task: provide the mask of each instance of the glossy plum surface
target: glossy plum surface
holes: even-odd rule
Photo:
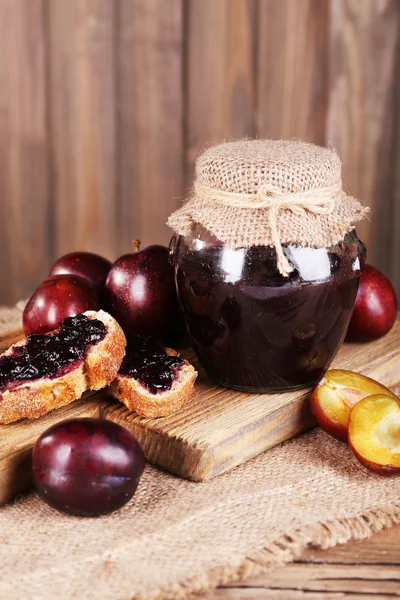
[[[367,397],[360,401],[353,409],[350,416],[348,435],[349,444],[359,462],[369,469],[382,475],[400,475],[400,398],[379,393]]]
[[[371,395],[382,394],[396,398],[390,390],[378,382],[364,375],[352,371],[332,369],[327,371],[312,391],[310,398],[310,408],[313,415],[322,429],[340,441],[347,442],[348,434],[348,428],[351,411],[359,401]]]
[[[173,339],[181,335],[183,328],[179,312],[175,288],[173,268],[168,259],[168,248],[158,245],[151,245],[140,251],[124,255],[115,261],[108,275],[106,282],[106,293],[107,309],[117,320],[126,333],[134,335],[151,336],[161,340],[166,343],[172,343]]]
[[[89,252],[73,252],[61,256],[52,266],[49,276],[65,274],[77,275],[89,280],[95,288],[100,289],[104,284],[112,264],[110,261],[97,254]]]
[[[63,376],[83,360],[86,350],[103,339],[106,334],[106,328],[100,320],[87,318],[84,314],[66,318],[62,323],[59,331],[47,334],[33,334],[28,336],[24,345],[14,347],[11,354],[0,356],[0,390],[9,389],[23,382],[32,381],[43,377],[50,378]]]
[[[122,507],[132,498],[138,486],[145,464],[144,455],[136,439],[124,428],[114,423],[101,419],[83,418],[63,421],[52,426],[40,436],[33,449],[32,462],[34,481],[39,495],[44,501],[57,510],[74,515],[92,517],[112,512]]]
[[[87,279],[73,275],[57,275],[48,278],[41,283],[27,303],[23,315],[23,327],[26,335],[46,333],[59,327],[62,321],[67,317],[74,316],[89,310],[100,310],[97,291]]]
[[[397,300],[395,291],[392,285],[386,276],[371,265],[365,265],[364,271],[361,275],[355,306],[350,323],[348,331],[348,339],[356,341],[365,342],[375,340],[386,334],[393,326],[396,319],[397,309]]]

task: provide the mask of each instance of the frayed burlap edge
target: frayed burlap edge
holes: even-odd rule
[[[210,570],[201,577],[196,577],[174,585],[167,589],[159,590],[151,594],[136,594],[123,600],[185,600],[220,586],[231,584],[237,581],[251,577],[291,562],[298,558],[307,547],[314,547],[322,549],[327,549],[349,541],[365,540],[384,529],[400,523],[400,503],[383,508],[372,509],[362,514],[347,518],[318,523],[305,529],[296,529],[281,536],[262,549],[238,559],[237,563]]]
[[[340,158],[335,150],[298,140],[245,139],[211,146],[197,157],[193,189],[184,204],[171,214],[167,222],[176,234],[183,236],[190,235],[198,224],[229,248],[234,249],[262,246],[275,247],[277,254],[278,269],[285,277],[293,269],[283,252],[282,246],[288,244],[317,248],[328,248],[336,244],[366,216],[369,208],[343,190]]]
[[[183,236],[191,235],[198,224],[230,248],[235,249],[256,246],[274,246],[271,235],[271,229],[269,219],[269,211],[265,209],[252,210],[227,206],[220,206],[207,203],[191,195],[184,205],[170,215],[166,224],[177,234]],[[277,227],[280,233],[280,244],[285,245],[292,244],[307,247],[321,248],[330,247],[342,240],[346,234],[354,229],[356,224],[368,216],[369,208],[351,196],[343,195],[334,212],[327,214],[307,214],[307,229],[304,225],[304,216],[286,211],[281,211],[276,218]]]

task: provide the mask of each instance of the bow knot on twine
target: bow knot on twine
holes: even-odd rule
[[[336,196],[343,193],[341,180],[334,185],[297,192],[285,192],[275,185],[269,184],[261,184],[255,193],[240,193],[225,191],[195,181],[194,193],[197,198],[208,201],[212,200],[217,203],[235,208],[265,210],[271,232],[271,239],[277,255],[277,266],[280,273],[286,278],[294,269],[284,253],[280,239],[278,217],[281,211],[289,211],[298,215],[306,213],[325,215],[332,213],[335,207]]]

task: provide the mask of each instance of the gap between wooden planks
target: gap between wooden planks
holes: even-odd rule
[[[368,540],[354,541],[326,550],[311,548],[304,551],[298,560],[278,568],[270,569],[261,575],[210,591],[206,596],[200,596],[198,600],[334,600],[338,599],[365,600],[392,600],[400,597],[400,524],[376,534]]]
[[[309,389],[277,394],[246,394],[223,388],[211,383],[201,370],[193,399],[173,416],[157,419],[142,419],[118,402],[105,397],[103,393],[89,393],[81,400],[52,412],[36,421],[29,422],[25,421],[1,427],[0,448],[0,503],[6,502],[29,487],[30,477],[29,457],[31,447],[42,432],[54,423],[68,418],[100,416],[124,426],[135,435],[142,447],[148,460],[159,467],[194,481],[203,481],[225,472],[274,446],[311,428],[314,423],[308,408]],[[364,345],[344,344],[334,362],[335,368],[345,368],[365,373],[391,388],[400,382],[400,320],[388,335],[373,344]],[[9,339],[3,331],[4,340]]]
[[[398,598],[400,594],[400,525],[373,536],[370,540],[356,542],[352,541],[329,550],[307,549],[297,561],[269,571],[252,579],[237,582],[231,586],[217,589],[200,598],[206,600],[317,600],[349,599],[354,600],[386,600]],[[86,416],[95,416],[99,414],[99,402],[91,400],[90,395],[85,401],[75,403],[64,409],[63,418],[68,418],[69,409],[73,411],[73,416],[79,416],[79,411]],[[18,458],[17,464],[24,467],[25,477],[17,481],[25,490],[30,484],[29,472],[30,456],[29,449],[21,450],[17,445],[14,449]],[[13,330],[0,332],[0,352],[22,337],[22,332],[16,325]],[[30,429],[33,437],[38,436],[50,415],[31,423]],[[360,346],[358,353],[359,360],[363,354],[380,355],[375,346]],[[13,314],[17,324],[21,312]],[[24,421],[12,427],[26,427]],[[380,369],[384,368],[384,361],[380,361]],[[0,499],[4,492],[0,487]],[[111,406],[105,402],[104,407]],[[2,475],[0,481],[5,481]]]

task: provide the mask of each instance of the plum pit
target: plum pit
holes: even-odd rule
[[[384,474],[400,474],[400,401],[398,397],[381,394],[376,394],[363,399],[351,411],[348,433],[350,446],[359,462],[371,470]]]
[[[324,376],[315,387],[310,398],[310,408],[319,425],[328,433],[340,441],[347,442],[349,421],[351,412],[357,404],[368,396],[380,394],[394,398],[397,398],[389,389],[369,377],[350,371],[333,369],[326,372]]]
[[[395,413],[387,415],[379,422],[376,428],[376,435],[381,447],[390,450],[394,454],[400,454],[400,411]]]

